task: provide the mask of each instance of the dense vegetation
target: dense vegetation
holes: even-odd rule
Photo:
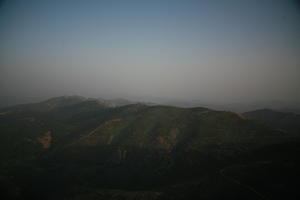
[[[16,106],[0,110],[0,179],[2,199],[191,199],[285,199],[289,196],[297,199],[297,182],[299,177],[299,155],[300,151],[298,134],[270,128],[262,123],[232,112],[216,111],[204,108],[182,108],[163,106],[149,106],[141,104],[135,104],[116,107],[96,100],[77,97],[59,97],[41,103]]]

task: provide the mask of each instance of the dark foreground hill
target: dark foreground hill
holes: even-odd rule
[[[182,108],[163,106],[149,106],[141,104],[126,105],[121,107],[109,106],[97,100],[77,97],[59,97],[35,104],[21,105],[0,110],[0,182],[2,199],[166,199],[279,199],[296,198],[298,194],[296,183],[299,179],[299,140],[297,134],[272,129],[257,121],[249,119],[232,112],[216,111],[204,108]]]

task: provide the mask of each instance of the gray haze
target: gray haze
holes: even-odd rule
[[[40,100],[55,96],[68,95],[80,95],[88,97],[114,98],[119,97],[135,100],[169,102],[173,101],[198,102],[211,102],[221,104],[253,102],[281,102],[300,103],[300,7],[298,1],[287,0],[277,1],[220,1],[168,0],[156,1],[123,1],[113,0],[93,1],[65,0],[57,1],[14,0],[0,2],[0,83],[1,95],[0,106]]]

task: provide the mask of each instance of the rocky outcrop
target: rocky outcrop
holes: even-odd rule
[[[52,140],[52,136],[50,131],[49,131],[45,133],[39,137],[37,138],[39,139],[37,139],[39,143],[43,146],[44,149],[46,149],[50,148]]]

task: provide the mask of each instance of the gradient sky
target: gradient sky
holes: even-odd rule
[[[9,101],[15,99],[39,99],[62,95],[78,94],[83,96],[108,98],[115,97],[155,97],[176,99],[232,102],[255,101],[287,101],[300,102],[300,1],[290,0],[235,0],[158,0],[80,0],[7,0],[0,3],[0,97]]]

